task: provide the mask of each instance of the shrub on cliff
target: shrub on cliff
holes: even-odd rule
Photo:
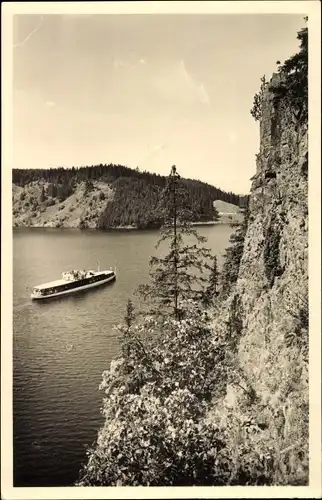
[[[260,428],[255,424],[249,429],[246,422],[232,415],[225,422],[212,418],[207,418],[210,402],[215,405],[226,394],[226,382],[233,376],[227,371],[235,368],[225,360],[231,343],[223,339],[216,339],[204,313],[196,316],[195,312],[184,320],[146,318],[140,323],[135,322],[132,308],[128,307],[126,323],[119,328],[123,336],[122,357],[112,362],[110,369],[103,374],[103,381],[100,388],[105,394],[102,411],[105,418],[105,423],[94,446],[88,452],[88,460],[81,470],[77,486],[217,486],[231,484],[273,484],[274,474],[271,441],[265,447],[261,441]]]
[[[272,89],[275,94],[275,104],[281,102],[292,110],[297,120],[301,123],[307,122],[308,116],[308,28],[304,27],[298,32],[297,37],[300,43],[299,51],[288,59],[281,65],[279,65],[278,70],[284,77],[279,85],[273,88]],[[306,17],[304,19],[306,23],[309,18]]]
[[[282,274],[283,270],[280,263],[280,250],[279,248],[281,236],[281,229],[276,221],[273,216],[269,225],[265,235],[264,250],[263,254],[264,262],[264,268],[266,277],[268,281],[270,287],[272,287],[274,283],[275,277],[278,277]]]
[[[221,485],[228,481],[230,467],[229,456],[223,438],[215,427],[204,420],[209,398],[215,394],[219,397],[225,392],[225,369],[223,364],[225,348],[219,341],[214,341],[212,332],[204,318],[179,321],[174,319],[157,321],[147,317],[142,324],[122,327],[128,332],[125,337],[126,347],[123,351],[124,356],[111,364],[110,370],[104,373],[101,388],[105,393],[103,412],[106,420],[95,447],[89,453],[89,459],[81,474],[80,485]]]
[[[284,302],[285,312],[289,314],[294,320],[294,329],[285,334],[285,340],[288,347],[295,347],[299,349],[305,361],[308,362],[309,348],[309,306],[308,287],[306,283],[300,293],[289,290],[285,293],[285,298]]]
[[[271,85],[270,90],[275,94],[274,101],[274,106],[285,106],[293,111],[295,119],[304,124],[308,118],[308,28],[305,27],[298,32],[297,37],[300,43],[299,51],[288,59],[282,64],[278,60],[278,72],[281,76],[280,82],[276,85]],[[262,106],[264,93],[268,85],[264,75],[261,79],[261,84],[259,92],[255,94],[252,108],[250,112],[256,122],[262,118]],[[303,19],[307,21],[307,16]]]
[[[265,75],[261,78],[261,84],[259,92],[254,95],[253,103],[253,107],[250,111],[251,114],[255,120],[255,121],[259,121],[261,119],[262,115],[262,106],[264,95],[264,93],[268,83],[266,80]]]

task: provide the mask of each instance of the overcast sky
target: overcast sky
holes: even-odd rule
[[[172,164],[176,164],[181,175],[202,180],[221,188],[239,193],[247,193],[255,170],[255,155],[259,147],[259,127],[249,112],[262,75],[269,77],[276,68],[276,61],[286,59],[298,49],[297,32],[304,25],[303,16],[295,15],[51,15],[44,17],[32,15],[14,16],[14,167],[43,168],[61,166],[78,166],[102,163],[118,163],[167,175]]]

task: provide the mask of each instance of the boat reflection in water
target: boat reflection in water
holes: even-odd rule
[[[35,300],[46,299],[90,289],[116,280],[116,275],[115,270],[93,271],[95,270],[74,270],[72,271],[62,273],[62,278],[58,280],[35,286],[31,294],[31,299]]]

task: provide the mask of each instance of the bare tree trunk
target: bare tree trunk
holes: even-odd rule
[[[178,259],[177,236],[177,208],[176,201],[177,203],[176,196],[176,170],[175,166],[172,167],[173,183],[173,195],[174,217],[174,279],[175,283],[174,302],[174,314],[177,320],[178,318]]]

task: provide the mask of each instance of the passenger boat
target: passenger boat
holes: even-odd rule
[[[43,284],[34,287],[31,295],[31,299],[36,300],[49,298],[73,293],[102,285],[106,283],[114,281],[116,278],[115,270],[93,271],[95,270],[74,270],[62,273],[61,279]]]

